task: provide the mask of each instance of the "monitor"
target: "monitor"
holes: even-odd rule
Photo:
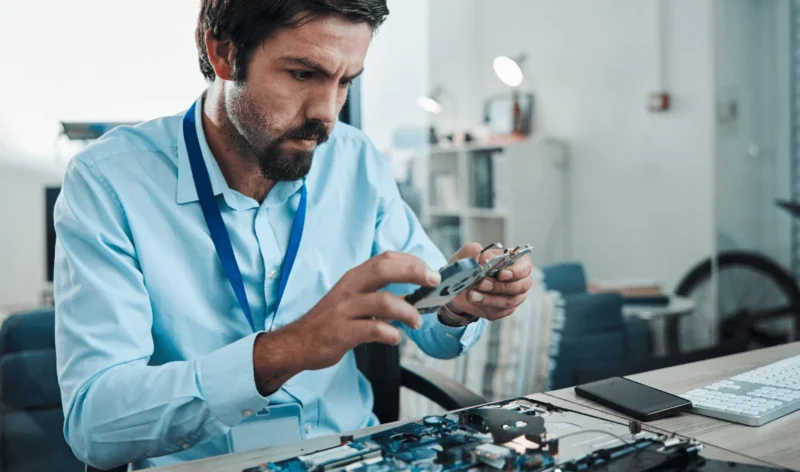
[[[46,242],[46,282],[53,282],[53,275],[56,241],[56,236],[54,224],[54,206],[60,192],[60,187],[47,187],[45,190],[45,220]]]

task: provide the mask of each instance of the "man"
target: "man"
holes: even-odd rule
[[[188,112],[113,131],[78,155],[69,165],[54,216],[59,240],[55,272],[58,371],[65,415],[65,436],[78,458],[100,469],[133,462],[137,468],[181,462],[277,442],[340,432],[376,424],[370,385],[357,370],[352,349],[368,341],[398,345],[403,331],[431,357],[457,357],[477,341],[487,322],[508,316],[522,303],[531,284],[529,259],[523,260],[440,311],[423,317],[400,297],[419,285],[436,286],[440,281],[437,271],[446,262],[400,197],[387,162],[360,132],[336,121],[351,82],[360,74],[373,33],[389,14],[384,0],[203,0],[197,31],[200,66],[210,85]],[[466,245],[454,258],[479,257],[480,244]]]

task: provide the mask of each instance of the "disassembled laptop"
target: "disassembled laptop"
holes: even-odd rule
[[[283,461],[259,465],[243,472],[393,472],[397,471],[440,472],[475,470],[486,471],[671,471],[770,471],[776,469],[711,460],[700,456],[703,446],[694,440],[642,430],[641,423],[631,422],[628,426],[525,398],[520,398],[469,409],[441,416],[432,416],[359,439],[343,436],[339,446]]]

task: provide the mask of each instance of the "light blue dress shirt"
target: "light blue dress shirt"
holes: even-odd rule
[[[54,215],[58,241],[55,264],[56,340],[59,379],[65,416],[64,435],[78,458],[101,468],[127,462],[141,469],[228,453],[227,433],[253,411],[294,403],[302,409],[302,428],[293,434],[304,438],[342,432],[376,424],[371,386],[358,370],[352,351],[330,369],[302,372],[269,398],[258,395],[253,376],[253,333],[235,297],[214,248],[198,200],[181,131],[182,114],[112,131],[75,157],[68,166]],[[307,181],[308,213],[301,245],[274,325],[276,329],[302,317],[329,291],[345,272],[377,254],[391,250],[414,254],[436,269],[446,263],[399,194],[388,161],[360,131],[339,122],[328,141],[317,149]],[[281,268],[300,195],[301,181],[277,183],[262,204],[229,188],[208,146],[202,127],[202,97],[198,98],[197,129],[204,158],[239,265],[257,329],[265,330],[272,321]],[[454,358],[474,344],[486,327],[484,320],[461,329],[443,326],[434,315],[425,315],[422,329],[403,331],[429,355],[439,358]],[[261,423],[265,447],[278,436],[267,421]],[[400,295],[412,291],[414,287],[397,285],[387,288]]]

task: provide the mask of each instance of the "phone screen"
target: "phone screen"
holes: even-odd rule
[[[584,396],[595,399],[612,407],[619,406],[645,415],[666,410],[680,409],[681,410],[691,408],[691,402],[685,399],[639,383],[620,377],[612,378],[576,387],[576,392]]]

